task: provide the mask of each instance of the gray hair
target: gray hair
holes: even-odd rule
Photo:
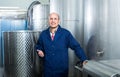
[[[50,15],[55,14],[59,17],[57,18],[60,19],[60,17],[58,13],[54,12],[53,12],[49,14],[49,19],[50,17]]]

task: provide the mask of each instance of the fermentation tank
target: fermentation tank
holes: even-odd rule
[[[36,42],[37,38],[38,40],[38,35],[41,33],[38,31],[31,31],[25,30],[27,31],[18,31],[4,32],[4,54],[5,52],[4,59],[5,63],[4,64],[5,73],[5,77],[37,77],[36,74],[36,62],[35,59],[36,61],[35,57],[36,59],[35,55],[34,46]],[[37,67],[37,68],[41,68],[39,67]]]
[[[46,29],[47,25],[48,27],[48,23],[47,19],[48,21],[49,9],[49,4],[40,4],[40,2],[38,1],[33,1],[29,7],[27,13],[27,22],[28,20],[27,24],[28,22],[27,27],[29,30],[37,30],[41,31],[45,29]]]
[[[120,2],[119,0],[85,0],[84,3],[84,46],[86,49],[89,59],[95,60],[99,61],[97,60],[103,60],[116,59],[120,59],[120,55],[119,57],[120,51],[119,53],[120,47],[119,48],[120,41],[120,36],[119,34],[120,28],[119,24],[120,26],[120,18],[119,13],[120,15],[120,8],[119,10],[120,4],[119,6]]]

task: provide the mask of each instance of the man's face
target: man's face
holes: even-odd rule
[[[50,15],[49,18],[49,24],[51,28],[56,28],[58,25],[60,21],[58,15],[54,13]]]

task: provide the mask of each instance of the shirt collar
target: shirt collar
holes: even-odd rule
[[[55,34],[58,29],[58,25],[54,33],[52,33]],[[50,34],[52,34],[51,32],[49,27]]]

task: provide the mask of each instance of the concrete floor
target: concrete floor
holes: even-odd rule
[[[2,70],[4,69],[0,67],[0,77],[3,77],[3,73],[4,71]]]

